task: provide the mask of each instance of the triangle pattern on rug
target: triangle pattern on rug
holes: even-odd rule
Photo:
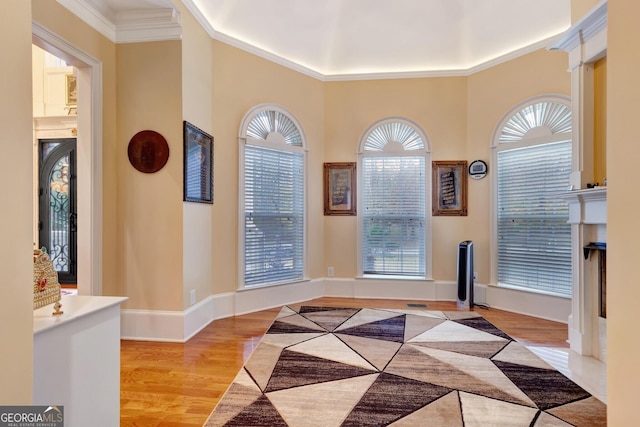
[[[360,355],[333,334],[328,334],[320,337],[297,344],[288,348],[288,350],[297,352],[313,356],[327,360],[338,362],[363,368],[375,371],[376,369]]]
[[[538,413],[538,409],[502,401],[464,392],[460,392],[460,396],[464,425],[466,427],[475,427],[498,426],[512,427],[519,426],[530,426],[534,419]]]
[[[457,320],[475,318],[481,317],[481,315],[476,312],[470,311],[447,311],[445,314],[447,319],[452,320]]]
[[[336,427],[340,426],[347,415],[354,407],[377,378],[379,374],[372,374],[353,378],[327,382],[271,392],[266,394],[274,406],[290,426],[309,426]],[[310,400],[309,396],[314,396]]]
[[[392,313],[409,315],[413,316],[422,317],[427,317],[437,319],[447,320],[447,318],[443,312],[436,311],[409,309],[385,309],[383,310],[374,310],[377,311],[384,311]]]
[[[345,427],[351,426],[356,427],[367,425],[386,425],[403,417],[421,408],[439,398],[451,392],[451,389],[398,376],[382,373],[364,395],[343,423]]]
[[[590,394],[562,374],[554,370],[543,369],[522,365],[499,361],[494,361],[495,365],[515,384],[526,394],[531,398],[540,409],[545,410],[552,408],[585,398],[590,397]],[[553,389],[553,394],[548,391]]]
[[[336,336],[352,349],[380,371],[384,369],[392,358],[393,358],[402,344],[397,342],[377,340],[368,338],[340,334],[336,334]]]
[[[510,340],[495,335],[454,321],[446,321],[430,329],[410,340],[407,342],[425,342],[434,341],[438,342],[483,341],[502,341],[506,342]]]
[[[291,316],[280,318],[274,322],[267,332],[267,334],[286,333],[301,333],[316,332],[320,331],[327,332],[325,329],[313,322],[300,315],[296,314]]]
[[[343,334],[396,342],[400,343],[404,342],[404,337],[405,315],[401,315],[399,316],[364,324],[344,329],[340,328],[339,332]]]
[[[284,307],[207,420],[204,427],[241,426],[339,427],[344,426],[445,427],[524,426],[542,427],[606,426],[606,406],[545,362],[538,356],[476,313],[468,311],[445,312],[418,310],[357,309],[295,305]]]
[[[438,318],[434,317],[416,316],[417,315],[406,314],[405,328],[404,341],[406,342],[432,328],[446,321],[445,319]]]
[[[512,338],[511,337],[485,319],[481,317],[472,318],[455,320],[455,322],[478,330],[483,331],[488,333],[505,339],[511,342]]]
[[[338,310],[322,310],[301,313],[301,315],[319,325],[329,331],[333,331],[337,327],[341,325],[359,311],[358,309],[340,309]]]
[[[265,389],[280,356],[282,351],[282,348],[262,342],[256,347],[253,354],[257,357],[251,357],[245,364],[245,369],[255,381],[261,390]]]
[[[385,372],[403,376],[417,380],[486,396],[528,406],[535,406],[533,402],[521,391],[488,359],[480,358],[408,345],[404,345],[396,356],[385,370]]]
[[[463,427],[462,415],[461,410],[458,392],[453,391],[436,400],[424,407],[388,425],[395,427],[422,427],[426,425],[430,427]]]
[[[318,357],[292,351],[285,349],[275,366],[271,377],[265,390],[267,392],[323,382],[365,375],[377,372],[373,370],[333,361]]]
[[[532,427],[571,427],[583,425],[589,425],[587,424],[571,424],[545,412],[540,412],[539,416],[535,421]],[[606,423],[601,425],[606,427]]]
[[[216,427],[225,425],[228,421],[236,416],[247,407],[263,396],[262,393],[243,368],[236,377],[236,378],[224,395],[222,400],[219,402],[211,416],[203,427]]]
[[[593,396],[573,402],[548,410],[549,413],[565,420],[572,425],[580,426],[584,425],[597,426],[607,426],[606,409],[606,405]]]
[[[284,348],[327,334],[325,330],[324,332],[300,333],[276,333],[266,334],[263,338],[260,343],[264,343],[279,347]]]
[[[241,412],[224,424],[225,427],[245,427],[249,426],[266,427],[287,427],[288,425],[266,396],[262,396],[250,405],[246,406]]]
[[[336,328],[334,332],[339,332],[346,329],[379,321],[401,316],[404,314],[389,310],[366,309],[362,309],[343,324]]]
[[[411,342],[411,344],[415,346],[431,348],[441,350],[458,353],[471,356],[486,358],[490,358],[503,349],[509,343],[505,341],[470,341],[472,342],[460,341],[453,342],[447,341],[443,342],[437,341],[430,341],[426,342]]]
[[[288,316],[297,314],[298,313],[291,308],[287,306],[284,306],[281,310],[276,317],[276,320],[283,317],[287,317]]]
[[[500,361],[544,369],[552,370],[553,368],[537,355],[533,353],[523,345],[513,340],[491,359],[495,361]]]
[[[353,310],[357,311],[361,309],[345,308],[341,307],[321,306],[312,306],[304,305],[299,307],[298,313],[303,314],[307,313],[320,312],[338,311],[347,310]]]

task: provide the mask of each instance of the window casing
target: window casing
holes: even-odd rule
[[[388,118],[373,124],[364,134],[360,144],[359,189],[359,271],[366,277],[431,278],[430,214],[430,174],[426,172],[431,165],[426,134],[414,123],[402,118]]]
[[[252,287],[292,282],[303,280],[305,276],[305,204],[305,177],[306,157],[304,147],[304,138],[300,127],[292,116],[282,108],[272,105],[261,105],[250,111],[243,121],[240,137],[240,210],[242,223],[239,242],[241,287]]]
[[[568,188],[572,158],[571,113],[569,101],[562,97],[548,97],[531,100],[514,109],[500,125],[494,139],[495,188],[496,272],[495,279],[498,285],[509,286],[570,297],[572,284],[572,253],[571,226],[568,222],[568,204],[556,197]]]

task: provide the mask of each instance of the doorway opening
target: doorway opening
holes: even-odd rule
[[[49,140],[74,139],[75,179],[74,183],[75,199],[73,212],[69,212],[67,236],[60,232],[55,238],[68,236],[75,233],[75,272],[78,295],[102,295],[102,98],[102,63],[37,23],[32,22],[32,40],[34,46],[59,59],[66,67],[71,67],[72,71],[63,76],[62,89],[58,86],[46,87],[56,92],[46,92],[46,96],[62,96],[63,110],[46,112],[44,102],[42,108],[38,111],[40,100],[35,99],[36,93],[34,86],[34,183],[39,181],[39,139]],[[39,223],[40,213],[38,208],[34,213],[34,243],[40,243]],[[34,206],[39,206],[39,187],[34,189]],[[64,125],[56,129],[51,127],[51,120]],[[60,219],[55,219],[59,224],[50,224],[52,230],[58,230]],[[39,89],[45,98],[44,84]],[[34,64],[34,85],[37,77]],[[53,247],[52,242],[50,234],[49,246]]]

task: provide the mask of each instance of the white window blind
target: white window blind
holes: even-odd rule
[[[498,283],[512,285],[564,295],[571,295],[572,272],[571,267],[571,227],[568,223],[568,207],[566,203],[558,199],[557,195],[567,190],[571,168],[572,144],[570,140],[536,145],[511,150],[501,148],[497,155],[498,197],[497,231],[498,235]]]
[[[425,276],[425,199],[426,195],[425,182],[425,156],[376,156],[363,158],[362,165],[363,192],[362,197],[363,206],[362,215],[363,274],[375,274],[413,276]]]
[[[245,231],[244,235],[245,257],[244,261],[245,285],[272,284],[302,279],[304,274],[304,154],[295,152],[266,148],[260,146],[247,144],[244,151],[244,174],[245,186],[244,203]]]

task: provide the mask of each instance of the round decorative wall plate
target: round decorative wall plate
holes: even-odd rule
[[[129,160],[133,167],[139,171],[145,173],[153,173],[158,171],[163,168],[167,161],[169,156],[169,147],[167,142],[161,134],[151,130],[143,130],[134,135],[131,139],[128,146],[128,154]]]
[[[474,160],[469,166],[469,176],[473,179],[481,179],[485,177],[487,173],[488,168],[486,162],[479,160]]]

